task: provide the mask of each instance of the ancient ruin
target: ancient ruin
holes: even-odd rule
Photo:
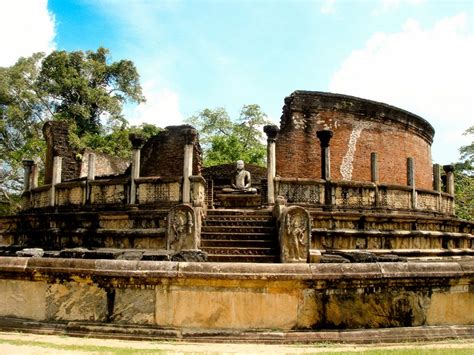
[[[113,326],[114,332],[131,333],[154,336],[184,337],[185,329],[217,329],[226,334],[234,330],[269,329],[306,331],[297,341],[316,341],[316,330],[339,329],[440,326],[438,336],[474,336],[474,248],[473,223],[455,217],[453,167],[432,164],[430,151],[435,130],[422,117],[392,106],[360,98],[330,93],[296,91],[286,98],[280,126],[264,126],[267,139],[267,168],[245,165],[246,177],[232,187],[235,164],[203,168],[198,133],[192,126],[171,126],[145,142],[140,136],[130,136],[133,148],[130,166],[115,158],[99,155],[92,151],[74,152],[67,142],[67,126],[60,122],[48,122],[43,129],[48,146],[44,186],[38,186],[38,170],[32,161],[25,161],[24,207],[20,214],[0,218],[0,328],[32,327],[32,321],[78,332],[107,331],[104,325]],[[251,175],[252,185],[245,186]]]

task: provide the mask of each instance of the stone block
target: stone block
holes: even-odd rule
[[[174,326],[192,328],[232,328],[236,329],[265,328],[292,329],[297,324],[299,297],[298,291],[285,289],[285,290],[261,288],[235,288],[229,287],[219,288],[197,287],[164,287],[156,289],[156,324],[160,326]]]
[[[46,282],[39,282],[3,279],[4,280],[0,280],[0,316],[5,317],[14,317],[38,320],[38,321],[46,319],[46,305],[45,298],[47,286]]]
[[[105,290],[93,284],[88,283],[87,280],[76,279],[76,282],[71,282],[57,283],[48,285],[46,300],[47,310],[47,319],[52,320],[81,321],[98,321],[103,322],[107,320],[107,294]]]
[[[128,288],[126,289],[115,289],[114,307],[113,311],[112,320],[119,323],[138,324],[154,324],[155,318],[155,290],[152,288],[148,289],[134,288]]]

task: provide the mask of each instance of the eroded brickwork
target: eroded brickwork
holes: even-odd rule
[[[408,112],[391,106],[348,96],[314,92],[297,91],[286,99],[281,120],[281,127],[276,146],[276,163],[277,175],[284,177],[321,178],[321,152],[316,132],[323,129],[329,129],[335,132],[330,144],[331,160],[331,176],[333,180],[371,181],[370,158],[371,151],[378,153],[379,179],[383,183],[406,185],[407,181],[406,159],[413,156],[415,163],[415,182],[417,187],[432,189],[432,171],[431,146],[434,130],[425,120]]]
[[[180,126],[168,126],[165,130],[160,132],[155,136],[149,139],[142,148],[141,152],[140,177],[159,176],[165,178],[169,178],[178,177],[183,175],[184,154],[184,147],[187,142],[191,142],[194,146],[193,155],[193,175],[200,175],[202,163],[201,158],[201,149],[196,130],[191,126],[185,124]]]

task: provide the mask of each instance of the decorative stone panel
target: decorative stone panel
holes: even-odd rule
[[[310,215],[304,208],[297,206],[291,206],[284,210],[280,223],[279,237],[281,253],[281,262],[286,263],[304,263],[308,262],[311,232]]]
[[[172,250],[177,252],[186,249],[197,249],[198,247],[197,243],[196,222],[196,214],[193,208],[187,205],[180,205],[172,208],[168,215],[167,242],[167,249]]]

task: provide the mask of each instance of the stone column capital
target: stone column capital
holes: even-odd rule
[[[190,127],[183,130],[183,133],[185,137],[185,144],[189,145],[193,145],[196,141],[197,135],[198,133],[196,129],[192,127]]]
[[[454,165],[450,165],[452,164],[448,165],[443,165],[443,169],[445,172],[446,173],[450,172],[454,172]]]
[[[332,138],[334,134],[333,131],[329,130],[321,130],[316,132],[317,138],[319,138],[321,145],[321,147],[326,148],[324,147],[329,147],[330,143],[330,139]]]
[[[30,167],[34,165],[34,161],[32,160],[26,159],[22,161],[24,167]]]
[[[278,126],[276,125],[265,125],[263,128],[263,129],[267,136],[267,139],[268,143],[275,142],[277,136],[280,130]]]
[[[133,149],[141,149],[141,148],[145,142],[145,138],[142,135],[134,133],[130,133],[132,134],[129,134],[129,140],[131,141]]]

